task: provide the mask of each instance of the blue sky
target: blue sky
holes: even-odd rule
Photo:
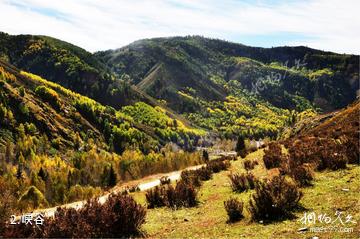
[[[12,34],[38,34],[52,36],[80,46],[92,52],[101,50],[118,48],[139,39],[156,37],[194,35],[201,35],[209,37],[223,39],[248,45],[267,47],[289,45],[302,45],[314,48],[342,53],[360,54],[360,20],[358,12],[360,8],[360,1],[354,0],[293,0],[289,1],[269,0],[242,1],[228,0],[217,1],[211,0],[131,0],[124,1],[113,0],[0,0],[0,30]]]

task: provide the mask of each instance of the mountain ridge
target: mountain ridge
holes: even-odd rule
[[[254,124],[248,121],[261,121],[259,129],[261,136],[278,134],[287,120],[281,119],[283,114],[291,118],[289,111],[294,111],[298,114],[305,110],[329,111],[343,107],[355,100],[358,87],[358,58],[354,55],[344,55],[303,47],[280,47],[268,48],[252,47],[241,44],[198,36],[156,38],[139,40],[116,50],[109,50],[92,54],[74,45],[51,37],[26,35],[14,36],[3,34],[0,37],[1,46],[0,55],[21,69],[32,72],[89,97],[105,105],[109,105],[117,109],[141,101],[173,111],[171,115],[189,125],[215,131],[226,137],[233,137],[239,134],[249,135],[252,128],[260,123]],[[264,124],[262,113],[256,108],[260,103],[279,119],[270,120],[276,122],[270,131]],[[246,118],[246,123],[237,123],[242,116]],[[37,61],[29,60],[28,54]],[[246,107],[251,107],[249,112],[244,111]],[[50,65],[46,70],[43,65]],[[239,104],[238,108],[231,106]]]

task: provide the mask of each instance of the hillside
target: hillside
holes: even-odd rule
[[[326,111],[332,109],[344,107],[355,99],[358,82],[358,57],[354,55],[341,55],[329,52],[324,52],[304,47],[288,47],[264,48],[250,47],[239,44],[196,36],[182,37],[159,38],[140,40],[119,49],[96,53],[96,55],[118,75],[127,74],[131,77],[132,83],[153,96],[165,100],[171,106],[182,112],[193,112],[197,109],[189,108],[185,109],[177,104],[183,100],[178,91],[185,92],[207,101],[223,101],[230,93],[225,84],[240,83],[238,88],[252,91],[253,86],[259,81],[258,86],[267,90],[257,89],[256,95],[277,107],[281,108],[302,110],[305,103],[310,103]]]
[[[326,112],[343,107],[355,100],[358,83],[358,57],[353,55],[341,55],[329,52],[324,52],[304,47],[292,47],[260,48],[197,36],[183,37],[159,38],[140,40],[117,50],[110,50],[93,54],[71,44],[50,37],[25,35],[13,36],[4,33],[0,35],[0,57],[19,68],[38,75],[106,105],[119,109],[123,106],[142,101],[154,107],[161,107],[173,118],[180,120],[187,126],[200,127],[228,138],[233,138],[239,135],[258,138],[269,137],[277,137],[285,127],[290,127],[305,116],[311,116],[318,112]]]
[[[357,102],[344,109],[338,111],[335,116],[318,122],[312,129],[296,134],[281,146],[280,154],[273,154],[272,145],[249,154],[243,159],[231,161],[231,165],[227,170],[214,174],[212,178],[203,182],[197,191],[198,204],[194,207],[185,207],[176,210],[161,206],[154,208],[148,209],[147,219],[143,227],[149,238],[164,237],[223,237],[236,238],[240,237],[251,238],[310,238],[320,236],[326,238],[358,238],[360,230],[358,219],[345,223],[346,214],[356,218],[360,217],[359,202],[359,180],[355,180],[360,177],[359,144],[359,125],[360,103]],[[255,196],[261,189],[248,187],[245,180],[241,185],[241,176],[238,183],[245,188],[236,192],[228,175],[250,175],[256,180],[267,181],[282,175],[297,185],[297,190],[302,192],[299,203],[290,214],[281,213],[279,217],[272,215],[265,215],[260,219],[254,219],[252,214],[250,201],[254,201]],[[234,222],[229,221],[229,215],[225,209],[224,202],[232,198],[243,203],[243,217]],[[149,205],[148,192],[134,192],[133,197],[145,206]],[[274,186],[276,198],[287,197],[281,186]],[[318,217],[313,221],[306,221],[303,216],[313,213]],[[309,167],[310,175],[304,171],[298,174],[294,174],[299,167]],[[316,228],[325,228],[329,225],[338,229],[330,230],[316,231]],[[278,166],[269,166],[268,161],[272,157]],[[341,212],[343,224],[337,218],[337,212]],[[270,203],[267,199],[259,198],[260,203]],[[339,167],[328,167],[332,164],[321,164],[328,161]],[[321,219],[324,214],[330,222],[326,223]],[[307,178],[307,184],[301,184],[301,179]],[[261,195],[270,197],[269,192]],[[253,167],[248,166],[250,162],[254,163]],[[332,150],[335,144],[336,150]]]
[[[92,98],[104,104],[109,105],[118,109],[122,106],[139,101],[141,98],[137,93],[132,91],[125,80],[116,79],[106,66],[99,61],[90,53],[83,49],[69,43],[53,38],[45,36],[25,35],[18,35],[14,36],[4,33],[0,33],[0,59],[1,59],[25,71],[31,72],[74,91]]]
[[[13,211],[30,209],[90,198],[121,182],[142,177],[151,174],[176,170],[202,162],[201,154],[185,152],[181,150],[192,151],[204,134],[204,131],[186,126],[182,121],[169,117],[164,109],[141,102],[126,106],[118,110],[95,101],[38,76],[18,69],[0,59],[0,199],[0,212],[7,204]],[[1,212],[0,223],[9,212]],[[180,148],[173,150],[171,144],[176,144]]]

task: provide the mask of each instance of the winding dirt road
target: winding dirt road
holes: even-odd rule
[[[171,181],[175,181],[179,179],[182,171],[185,170],[195,170],[205,165],[203,163],[202,165],[192,166],[179,171],[175,171],[168,173],[152,175],[146,177],[141,179],[125,183],[121,185],[117,186],[113,188],[108,192],[102,196],[99,197],[99,203],[103,203],[107,200],[108,196],[112,193],[118,193],[132,186],[137,186],[140,191],[145,191],[154,187],[160,185],[160,178],[165,176],[169,178]],[[84,201],[79,201],[62,205],[60,206],[44,209],[38,209],[30,213],[34,217],[40,213],[46,217],[53,217],[58,207],[69,208],[79,209],[83,207],[87,200],[82,200]]]
[[[175,181],[179,179],[182,171],[187,170],[195,170],[205,165],[206,164],[193,166],[180,170],[171,172],[152,175],[142,178],[142,179],[130,181],[114,187],[108,192],[103,195],[99,197],[99,203],[103,203],[107,200],[108,196],[112,193],[118,193],[125,190],[135,186],[141,191],[145,191],[160,185],[160,177],[168,177],[171,181]],[[59,206],[43,209],[37,209],[30,213],[34,217],[40,213],[46,217],[53,217],[58,207],[79,209],[83,207],[86,202],[86,200],[79,201],[70,203]],[[220,151],[218,152],[212,152],[210,157],[227,156],[233,156],[237,153],[233,151]]]

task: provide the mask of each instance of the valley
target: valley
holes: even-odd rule
[[[304,213],[314,212],[333,216],[338,210],[350,215],[357,221],[350,225],[353,231],[348,234],[325,232],[320,237],[355,238],[359,235],[359,166],[359,56],[321,51],[305,47],[284,47],[262,48],[197,36],[155,38],[139,40],[121,48],[91,53],[75,45],[48,36],[28,35],[11,35],[0,32],[0,237],[142,237],[157,238],[202,237],[308,238],[320,235],[310,228],[324,226],[322,222],[305,226],[299,221]],[[8,224],[10,216],[31,213],[43,212],[46,216],[44,227]]]

